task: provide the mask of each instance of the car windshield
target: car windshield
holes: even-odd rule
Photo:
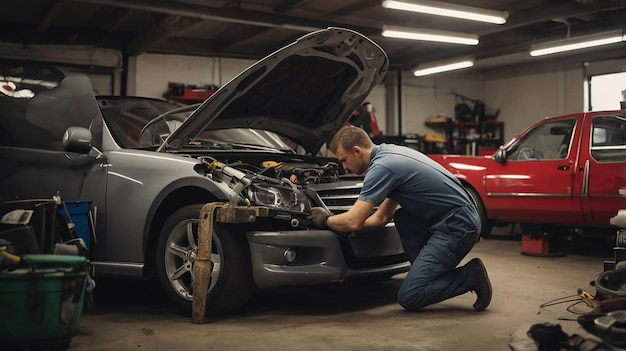
[[[157,99],[129,97],[97,97],[103,117],[117,143],[124,148],[135,148],[140,146],[140,134],[143,128],[152,120],[156,117],[169,111],[180,107],[180,106],[169,102]]]
[[[132,98],[104,98],[99,98],[100,106],[104,118],[111,131],[115,140],[124,148],[145,148],[152,149],[161,145],[165,139],[185,121],[198,105],[180,106],[166,101],[155,99],[130,97]],[[268,131],[246,128],[228,128],[230,129],[207,130],[186,145],[187,149],[213,149],[217,150],[232,149],[277,150],[293,153],[294,152],[287,142],[276,134]]]

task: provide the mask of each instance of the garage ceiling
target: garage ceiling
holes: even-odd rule
[[[331,26],[345,27],[361,32],[376,41],[389,54],[392,68],[411,69],[420,64],[472,55],[478,60],[495,65],[515,63],[530,59],[528,52],[531,43],[624,28],[626,24],[626,0],[451,0],[446,2],[508,12],[508,22],[503,25],[488,24],[405,12],[383,8],[380,0],[245,0],[235,1],[189,0],[21,0],[4,2],[0,17],[0,42],[18,43],[26,46],[36,44],[84,45],[102,48],[118,49],[130,56],[146,53],[166,53],[251,59],[257,59],[266,55],[310,31]],[[477,34],[481,44],[474,46],[422,42],[381,37],[381,31],[383,24]],[[604,59],[626,56],[625,44],[613,44],[613,49],[602,54]]]

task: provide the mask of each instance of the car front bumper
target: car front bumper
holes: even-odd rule
[[[258,288],[268,288],[282,286],[328,284],[354,278],[387,277],[408,271],[410,265],[404,256],[401,244],[394,226],[388,226],[379,231],[363,233],[348,239],[341,237],[335,231],[325,230],[253,231],[247,233],[250,249],[254,280]],[[350,266],[349,261],[369,262],[380,262],[377,264]],[[295,253],[295,259],[291,263],[284,257],[287,250]]]

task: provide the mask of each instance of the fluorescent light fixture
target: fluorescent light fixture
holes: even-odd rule
[[[445,3],[437,1],[419,0],[406,0],[402,1],[390,0],[384,0],[381,5],[386,8],[422,13],[441,16],[452,17],[462,19],[498,24],[504,24],[508,16],[508,12],[490,10],[460,5]]]
[[[469,45],[477,45],[479,42],[478,36],[474,34],[459,33],[455,32],[421,29],[416,29],[394,26],[383,25],[382,35],[386,37],[408,39],[426,41],[442,42]]]
[[[465,68],[472,67],[474,64],[474,58],[464,58],[446,62],[441,62],[434,64],[427,64],[418,66],[416,70],[412,73],[416,76],[423,76],[438,73]]]
[[[552,41],[534,45],[531,45],[530,56],[540,56],[562,52],[582,49],[617,43],[624,41],[626,41],[626,35],[623,34],[622,29],[589,35],[576,37],[560,40]]]

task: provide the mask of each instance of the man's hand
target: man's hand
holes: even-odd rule
[[[313,207],[309,216],[307,216],[307,219],[312,221],[315,225],[317,227],[321,229],[328,228],[326,222],[328,218],[328,217],[332,215],[329,211],[322,207]]]

